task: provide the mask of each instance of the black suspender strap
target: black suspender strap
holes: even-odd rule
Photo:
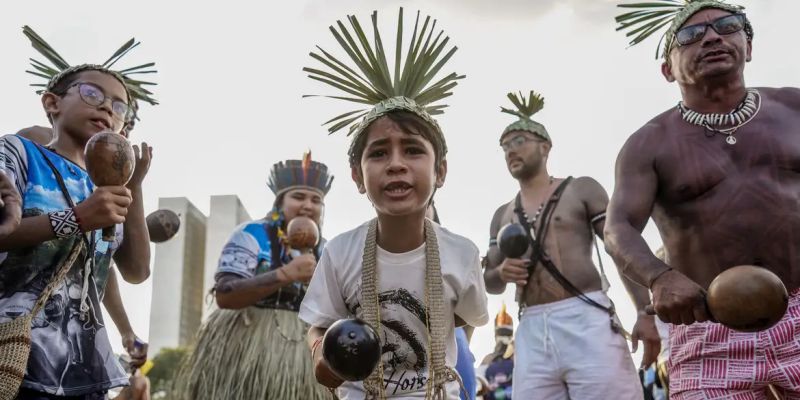
[[[622,333],[625,337],[625,332],[615,319],[616,312],[613,304],[607,307],[602,305],[589,297],[568,280],[559,270],[545,250],[544,245],[549,229],[551,218],[564,190],[573,177],[568,177],[558,187],[550,198],[539,218],[539,228],[538,233],[534,234],[534,228],[524,216],[524,210],[522,206],[520,192],[516,195],[514,211],[521,225],[525,228],[531,247],[531,262],[528,268],[530,277],[536,265],[541,263],[551,276],[567,291],[587,304],[607,312],[610,317],[612,330]],[[525,307],[526,292],[528,285],[526,284],[523,288],[520,300],[520,316]],[[595,242],[596,248],[599,256],[599,248]]]

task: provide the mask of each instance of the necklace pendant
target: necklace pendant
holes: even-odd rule
[[[726,141],[729,145],[733,145],[737,143],[737,141],[735,137],[731,136],[727,136]]]

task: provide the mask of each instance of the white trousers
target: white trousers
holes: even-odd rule
[[[515,358],[513,374],[512,400],[528,400],[532,399],[555,400],[567,399],[576,400],[642,400],[643,392],[627,343],[623,336],[612,331],[608,314],[604,311],[589,305],[576,297],[555,302],[528,307],[524,310],[515,338]],[[604,293],[597,291],[586,294],[601,305],[609,305],[610,301]]]

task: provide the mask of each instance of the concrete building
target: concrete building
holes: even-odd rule
[[[164,346],[172,348],[191,344],[199,327],[213,305],[212,301],[206,302],[207,295],[213,286],[213,279],[219,255],[224,244],[235,227],[250,218],[237,196],[233,195],[211,196],[210,215],[207,217],[186,198],[159,198],[159,209],[169,209],[179,215],[181,222],[180,230],[171,240],[156,245],[152,273],[153,288],[151,305],[149,338],[150,354],[156,355]]]
[[[217,195],[210,198],[210,213],[207,219],[204,264],[205,268],[203,286],[204,294],[208,294],[214,285],[214,278],[222,249],[236,226],[251,219],[248,213],[236,195]],[[204,306],[202,312],[203,321],[217,305],[210,299]]]

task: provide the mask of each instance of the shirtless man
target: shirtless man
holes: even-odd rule
[[[512,399],[600,399],[641,400],[643,395],[635,368],[617,320],[605,308],[612,304],[604,292],[606,288],[592,260],[594,234],[602,235],[608,197],[601,185],[589,177],[580,177],[569,182],[549,176],[546,165],[552,142],[544,126],[530,119],[531,113],[522,112],[519,120],[506,128],[500,139],[509,171],[520,184],[519,200],[528,220],[532,222],[538,240],[544,242],[545,257],[578,289],[585,294],[583,299],[561,285],[540,261],[530,267],[532,254],[530,249],[523,259],[504,258],[496,242],[497,233],[505,224],[520,222],[515,211],[517,198],[499,207],[493,217],[490,229],[491,241],[484,275],[487,291],[493,294],[503,294],[508,282],[516,284],[521,311],[520,325],[515,338],[515,358]],[[634,329],[634,335],[645,342],[646,358],[653,358],[658,352],[658,338],[653,317],[641,313]],[[638,309],[643,309],[649,303],[646,291],[631,284],[632,294]],[[558,187],[566,184],[550,218],[546,209]],[[541,226],[549,220],[550,228],[545,232]],[[532,93],[533,101],[542,101]]]
[[[616,186],[609,208],[606,229],[606,246],[627,277],[652,291],[654,309],[660,319],[671,324],[669,337],[670,398],[684,399],[731,398],[763,399],[768,383],[779,387],[786,398],[800,398],[800,358],[800,240],[800,90],[793,88],[747,88],[743,75],[745,63],[751,60],[753,29],[739,7],[710,0],[693,2],[677,15],[667,35],[662,72],[668,82],[678,82],[683,102],[651,120],[630,137],[617,158]],[[759,333],[739,333],[711,321],[705,305],[705,292],[713,278],[728,268],[745,264],[763,266],[778,275],[790,292],[789,311],[775,327]],[[668,255],[666,263],[655,257],[640,234],[650,216],[656,221]],[[714,113],[726,116],[721,125],[716,117],[703,124],[697,117]]]

